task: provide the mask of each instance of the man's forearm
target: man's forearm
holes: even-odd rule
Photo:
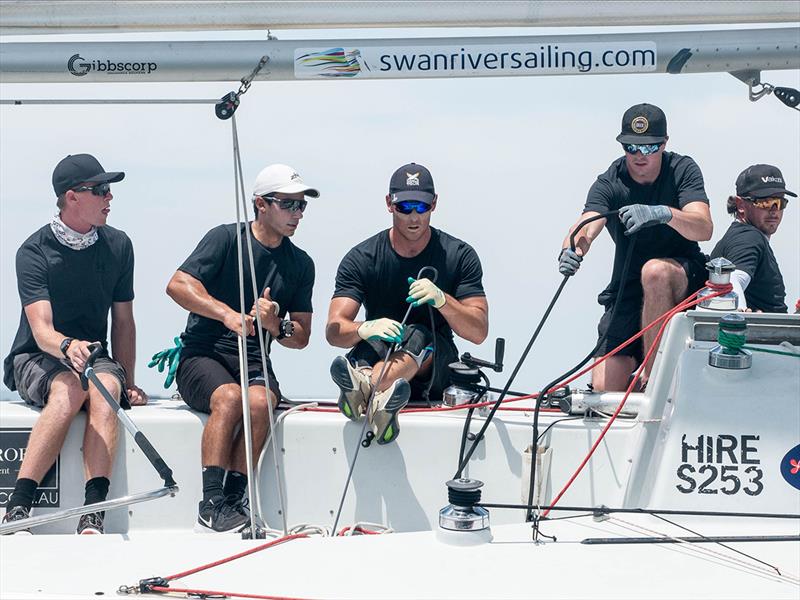
[[[362,340],[358,333],[358,327],[362,324],[361,320],[357,322],[353,321],[336,320],[328,323],[326,327],[326,338],[328,343],[336,347],[347,348],[352,348]]]
[[[713,223],[709,217],[701,213],[682,210],[671,206],[672,218],[667,224],[678,232],[682,236],[688,240],[693,241],[707,241],[711,239],[713,232]]]
[[[136,334],[136,330],[135,323],[118,323],[112,320],[111,333],[111,339],[112,357],[122,365],[126,372],[127,386],[131,387],[135,385]]]
[[[439,310],[453,331],[460,337],[476,344],[482,343],[486,338],[488,334],[488,314],[483,308],[474,306],[468,306],[460,302],[448,294],[446,294],[447,301]]]
[[[223,322],[227,314],[234,311],[224,303],[212,297],[201,283],[196,280],[190,283],[184,280],[176,280],[175,276],[167,288],[167,294],[178,304],[185,309],[201,316]]]

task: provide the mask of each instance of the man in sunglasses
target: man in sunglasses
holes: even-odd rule
[[[167,294],[190,313],[182,340],[183,345],[176,375],[178,389],[183,399],[191,408],[209,415],[203,432],[201,454],[203,497],[199,505],[196,530],[203,532],[227,532],[241,530],[250,521],[243,500],[247,484],[245,442],[242,430],[242,396],[238,348],[240,335],[246,339],[247,378],[253,436],[254,461],[258,459],[268,432],[268,401],[275,407],[281,397],[279,385],[268,357],[267,374],[263,373],[260,345],[256,332],[256,309],[271,339],[288,348],[300,349],[307,346],[311,327],[314,263],[308,255],[290,241],[303,217],[308,197],[317,198],[320,192],[307,185],[293,168],[279,163],[264,168],[256,178],[253,194],[254,220],[237,229],[237,224],[222,225],[210,230],[173,276],[167,287]],[[244,250],[244,310],[249,312],[242,328],[237,242]],[[252,233],[254,266],[259,297],[254,297],[247,248],[247,231]]]
[[[781,172],[777,167],[763,164],[749,166],[736,179],[736,196],[728,197],[727,210],[734,220],[711,254],[712,258],[723,257],[733,262],[737,268],[730,278],[738,297],[738,309],[742,311],[786,313],[788,309],[785,303],[785,288],[783,278],[769,242],[770,238],[778,229],[788,202],[786,195],[796,197],[795,193],[788,191]]]
[[[88,154],[65,156],[54,169],[52,179],[58,211],[50,223],[39,229],[22,244],[16,255],[17,282],[22,306],[20,323],[12,348],[4,363],[4,383],[12,390],[16,390],[27,404],[42,410],[31,432],[16,484],[5,510],[4,522],[28,518],[40,485],[57,458],[74,417],[82,410],[86,410],[87,425],[83,441],[83,462],[86,475],[85,505],[101,502],[107,498],[118,435],[118,418],[93,384],[84,392],[78,375],[84,370],[93,342],[102,344],[103,349],[93,366],[102,384],[124,408],[148,402],[146,394],[134,384],[135,346],[136,329],[133,314],[133,247],[126,233],[106,225],[112,198],[110,184],[123,180],[124,172],[106,172],[95,157]],[[104,513],[98,512],[80,516],[77,529],[78,534],[104,533]],[[107,336],[109,310],[111,314],[111,349],[114,357],[109,356]]]
[[[619,213],[585,225],[575,235],[575,249],[570,248],[570,234],[564,239],[559,257],[559,271],[566,276],[574,275],[592,243],[606,227],[616,245],[611,281],[597,299],[606,310],[598,326],[599,337],[595,357],[602,356],[634,335],[645,326],[702,287],[705,280],[705,258],[697,243],[711,238],[713,227],[702,175],[696,163],[689,157],[664,150],[668,139],[666,116],[660,108],[649,104],[638,104],[628,109],[623,116],[621,133],[616,138],[623,146],[624,156],[614,161],[606,172],[600,175],[590,189],[582,214],[569,233],[574,232],[583,220],[612,211]],[[593,388],[599,391],[617,391],[626,389],[632,371],[640,364],[655,338],[655,327],[641,338],[595,368],[592,373]],[[648,380],[652,360],[644,367],[643,382]],[[626,271],[625,264],[630,249],[630,263]]]
[[[476,344],[482,343],[488,332],[488,306],[482,284],[482,269],[477,253],[466,243],[430,226],[431,216],[436,207],[437,198],[431,173],[422,165],[411,163],[396,170],[391,178],[385,202],[392,219],[392,227],[360,243],[347,253],[338,267],[335,291],[330,305],[326,334],[328,342],[334,346],[351,349],[346,356],[339,356],[332,363],[331,376],[340,389],[338,405],[341,412],[351,420],[358,420],[366,413],[370,416],[372,432],[380,445],[392,442],[399,435],[398,413],[411,399],[433,402],[441,400],[443,389],[449,385],[449,363],[456,361],[458,355],[452,332]],[[362,304],[367,312],[365,321],[356,320]],[[367,411],[367,401],[375,393],[371,410]],[[408,319],[402,323],[410,304]]]

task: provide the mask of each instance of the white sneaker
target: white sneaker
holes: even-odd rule
[[[369,374],[370,368],[354,368],[344,356],[337,356],[332,363],[330,369],[331,377],[340,389],[338,408],[348,419],[355,421],[361,418],[366,409],[368,399],[372,391],[372,386]]]
[[[373,406],[372,423],[376,441],[381,445],[390,443],[396,439],[399,433],[398,413],[407,405],[410,395],[410,384],[403,378],[399,378],[393,382],[391,386],[382,392],[376,393]]]

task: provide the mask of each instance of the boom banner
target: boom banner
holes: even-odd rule
[[[686,73],[800,69],[800,27],[787,28],[620,34],[348,40],[169,42],[84,42],[0,43],[0,82],[107,82],[238,81],[266,56],[267,63],[255,80],[320,80],[386,78],[431,78],[642,73]]]

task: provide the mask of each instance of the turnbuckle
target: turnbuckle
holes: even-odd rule
[[[117,589],[119,594],[145,594],[154,593],[153,587],[169,587],[169,583],[168,580],[162,577],[154,577],[140,580],[138,584],[131,586],[121,586]]]

